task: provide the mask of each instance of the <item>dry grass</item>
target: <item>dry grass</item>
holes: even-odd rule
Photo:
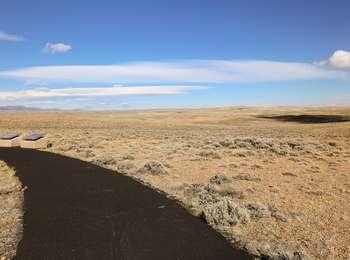
[[[10,168],[2,161],[0,161],[0,230],[0,259],[11,259],[15,256],[17,244],[21,238],[22,228],[23,213],[22,209],[23,199],[23,194],[21,185],[19,181],[15,176],[14,170]]]
[[[223,108],[219,109],[131,111],[119,112],[50,112],[2,113],[0,119],[0,131],[42,132],[47,134],[53,146],[46,150],[85,160],[132,176],[178,199],[192,212],[204,218],[212,225],[231,239],[236,246],[244,247],[257,256],[291,254],[287,252],[303,252],[311,258],[324,259],[346,259],[350,257],[350,122],[312,123],[293,121],[282,121],[267,117],[304,114],[333,116],[338,115],[350,116],[350,108]]]

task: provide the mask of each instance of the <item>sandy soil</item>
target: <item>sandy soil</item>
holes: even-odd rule
[[[132,111],[116,112],[12,112],[0,113],[0,131],[40,132],[48,134],[51,146],[46,150],[82,159],[131,176],[178,199],[193,213],[201,217],[231,240],[234,246],[244,248],[257,257],[270,256],[319,259],[350,259],[350,121],[350,108],[220,108],[216,109]]]

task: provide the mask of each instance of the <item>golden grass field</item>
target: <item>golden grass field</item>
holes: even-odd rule
[[[307,256],[312,259],[350,259],[350,120],[350,108],[345,107],[331,108],[234,108],[225,108],[181,110],[154,110],[90,112],[74,111],[0,112],[0,132],[14,131],[22,133],[38,132],[46,134],[51,146],[45,150],[85,160],[133,177],[177,199],[192,213],[202,218],[232,241],[233,246],[244,248],[257,257],[283,255]]]

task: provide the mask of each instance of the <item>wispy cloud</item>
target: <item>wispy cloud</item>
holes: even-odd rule
[[[149,86],[127,87],[122,87],[118,86],[116,87],[82,88],[65,88],[59,89],[39,88],[21,91],[0,91],[0,101],[23,100],[37,99],[42,100],[47,100],[51,98],[82,97],[116,96],[125,95],[169,95],[180,94],[195,90],[206,90],[208,87],[200,86]]]
[[[161,62],[141,62],[127,63],[112,65],[91,65],[57,66],[30,67],[7,71],[0,71],[0,77],[5,77],[26,80],[54,81],[63,82],[84,82],[107,83],[121,83],[128,84],[132,83],[141,84],[186,82],[191,83],[224,83],[247,82],[264,82],[317,79],[324,79],[350,77],[348,73],[315,64],[286,62],[250,60],[183,60],[185,61]]]
[[[0,31],[0,41],[7,41],[16,42],[20,42],[25,40],[24,38],[19,36],[10,34],[3,32]]]
[[[46,43],[45,47],[42,50],[42,52],[54,54],[59,53],[64,53],[68,52],[72,50],[72,46],[68,44],[60,43],[54,43],[56,44],[50,43]]]

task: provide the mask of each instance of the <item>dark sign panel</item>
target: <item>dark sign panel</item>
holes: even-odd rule
[[[7,133],[0,136],[1,141],[2,140],[10,140],[15,138],[19,136],[18,134],[14,133]]]
[[[33,133],[29,135],[28,135],[23,138],[23,140],[30,141],[35,141],[40,139],[43,138],[43,135],[37,133]]]

